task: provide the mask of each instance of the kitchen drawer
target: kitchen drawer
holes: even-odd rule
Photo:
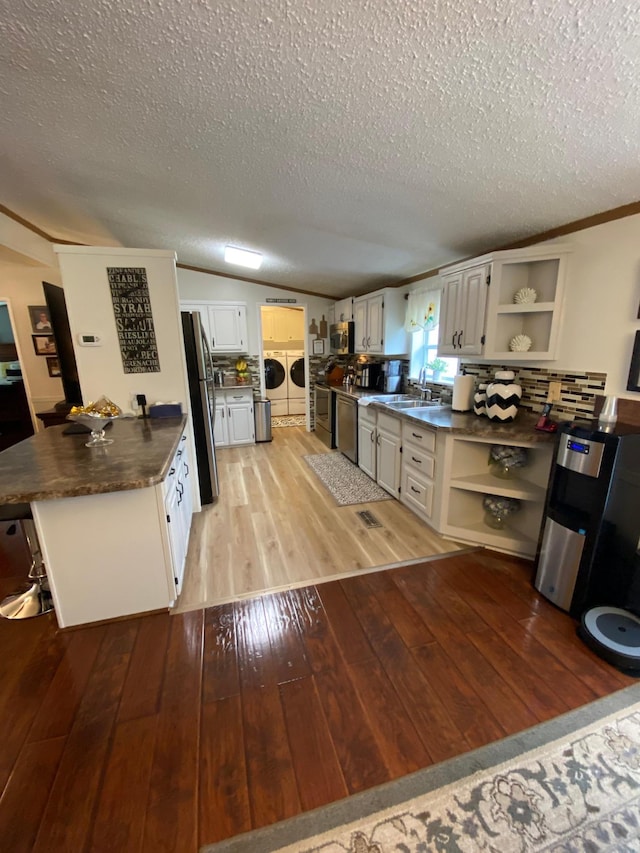
[[[422,449],[434,453],[436,440],[436,431],[409,421],[402,422],[402,435],[403,443],[410,443],[422,448]]]
[[[393,435],[401,436],[402,422],[398,417],[391,416],[383,412],[378,412],[377,425],[378,431],[382,430]]]
[[[411,469],[405,466],[402,473],[400,501],[418,514],[430,518],[432,513],[433,503],[434,484],[418,475]]]
[[[253,402],[253,388],[248,388],[246,389],[229,389],[224,392],[224,399],[227,405],[231,405],[251,403]]]
[[[435,457],[418,446],[410,443],[403,444],[403,462],[405,466],[411,468],[415,473],[419,473],[431,479],[435,478]]]

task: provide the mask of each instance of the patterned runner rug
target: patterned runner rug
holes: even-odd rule
[[[521,733],[430,768],[275,825],[202,848],[203,853],[436,853],[626,853],[640,850],[640,684],[632,686]]]
[[[306,415],[302,415],[273,416],[271,420],[272,428],[299,426],[306,426]]]
[[[340,506],[372,502],[391,499],[391,496],[341,453],[337,451],[329,453],[306,455],[302,457],[329,491]]]

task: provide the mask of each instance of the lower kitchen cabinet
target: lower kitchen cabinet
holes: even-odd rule
[[[508,446],[527,448],[529,464],[517,470],[518,476],[513,479],[502,479],[491,473],[488,462],[490,447],[497,442],[486,439],[447,435],[443,460],[444,472],[444,483],[439,531],[444,536],[460,541],[484,545],[512,554],[530,558],[534,558],[542,519],[553,452],[553,444],[529,442],[509,442]],[[483,499],[486,494],[519,499],[520,508],[508,517],[504,529],[494,529],[486,524]]]
[[[381,487],[397,498],[400,490],[401,466],[402,423],[400,419],[380,412],[377,419],[376,456],[377,475],[376,480]]]
[[[402,457],[400,501],[430,525],[437,526],[439,519],[440,496],[441,492],[441,477],[436,477],[441,473],[437,464],[437,445],[443,447],[443,436],[438,437],[435,430],[405,421],[402,425]]]
[[[370,477],[374,480],[377,480],[377,411],[367,406],[358,406],[358,463],[360,468]]]
[[[216,402],[214,430],[214,440],[217,447],[255,444],[255,426],[252,388],[242,389],[216,389]]]

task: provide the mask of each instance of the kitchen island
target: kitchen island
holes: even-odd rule
[[[30,503],[46,567],[59,625],[63,627],[170,607],[180,587],[182,568],[175,556],[186,551],[186,541],[182,541],[182,552],[176,548],[176,537],[187,540],[191,514],[181,513],[181,525],[177,525],[179,513],[166,511],[174,492],[190,497],[190,452],[185,417],[161,419],[122,418],[113,422],[107,433],[114,443],[101,447],[86,447],[87,434],[64,435],[65,426],[51,427],[0,453],[0,505]],[[190,499],[183,497],[185,506],[191,508]],[[179,487],[177,477],[183,477]]]

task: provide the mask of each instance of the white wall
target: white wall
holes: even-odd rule
[[[184,412],[189,410],[189,402],[175,272],[175,256],[172,252],[138,249],[56,246],[72,333],[80,383],[85,404],[105,394],[124,410],[129,410],[132,394],[145,394],[148,403],[177,400],[182,403]],[[115,318],[106,267],[144,267],[146,271],[161,372],[128,374],[124,372],[117,334]],[[96,347],[79,346],[76,336],[81,333],[98,335],[103,343]]]
[[[556,241],[572,245],[574,249],[570,259],[558,361],[545,363],[549,368],[570,371],[599,371],[607,374],[606,393],[636,399],[638,395],[626,390],[627,380],[635,333],[640,327],[638,312],[640,301],[640,214],[579,231]]]
[[[178,268],[177,273],[180,298],[184,300],[219,300],[247,302],[248,346],[248,355],[259,355],[262,349],[262,342],[259,336],[259,306],[266,303],[267,297],[274,298],[296,299],[296,307],[307,307],[307,353],[312,355],[311,341],[315,339],[315,335],[309,336],[308,327],[314,319],[318,326],[323,316],[328,321],[328,310],[333,301],[319,297],[287,291],[274,287],[259,285],[226,278],[222,276],[203,273]],[[325,354],[328,355],[328,341],[325,340]]]

